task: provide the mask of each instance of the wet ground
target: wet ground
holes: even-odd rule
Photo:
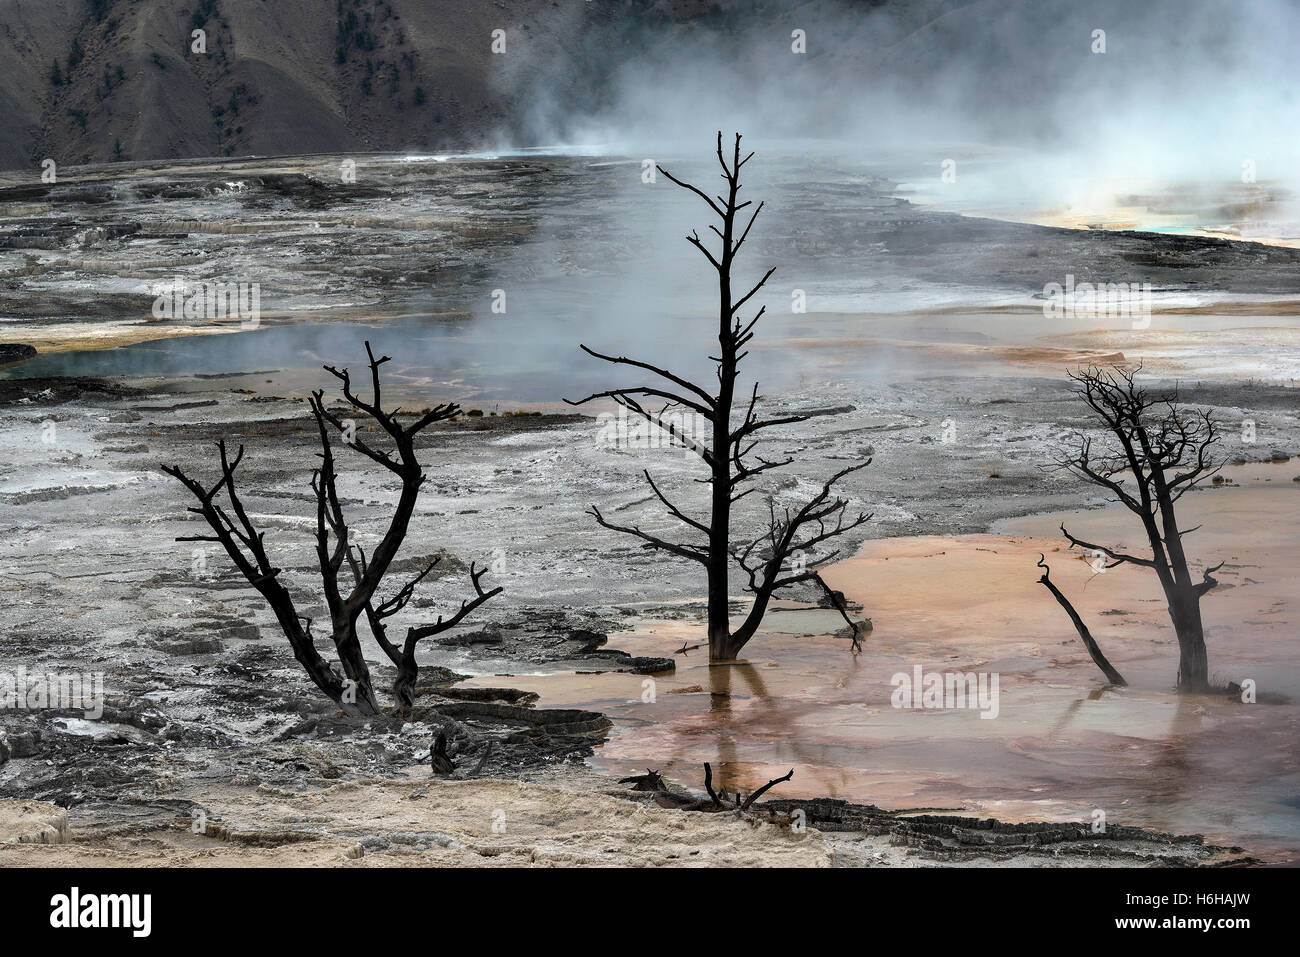
[[[1292,583],[1300,570],[1294,539],[1300,519],[1293,463],[1228,469],[1232,482],[1185,499],[1185,524],[1206,523],[1189,541],[1194,555],[1225,564],[1204,604],[1213,679],[1219,685],[1255,680],[1257,702],[1221,695],[1181,696],[1173,692],[1178,650],[1154,577],[1137,568],[1097,573],[1063,542],[1056,526],[1064,519],[1078,536],[1111,542],[1132,541],[1131,515],[1110,507],[1000,521],[992,534],[877,539],[825,574],[828,582],[862,605],[874,626],[861,657],[852,655],[835,612],[791,604],[771,615],[741,664],[711,667],[701,650],[679,651],[699,638],[695,621],[641,620],[611,643],[636,655],[674,654],[678,666],[670,676],[574,675],[512,679],[541,696],[540,704],[599,709],[616,721],[610,741],[597,752],[592,764],[625,775],[648,766],[687,783],[707,760],[732,787],[752,789],[793,767],[796,778],[781,788],[782,796],[825,796],[891,808],[957,809],[1007,820],[1091,821],[1099,808],[1107,821],[1246,844],[1252,851],[1292,860],[1300,847],[1300,759],[1292,743],[1300,726],[1300,649],[1294,639]],[[998,674],[1000,694],[988,720],[977,706],[923,710],[893,707],[894,678],[929,671]],[[1111,688],[1089,660],[1068,619],[1038,581],[1035,564],[1042,553],[1109,658],[1130,684]],[[1239,537],[1241,527],[1262,526],[1247,541]]]

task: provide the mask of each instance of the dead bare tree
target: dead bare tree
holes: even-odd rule
[[[671,541],[634,526],[611,523],[594,504],[589,511],[601,526],[642,539],[643,546],[702,564],[707,572],[710,661],[732,661],[759,628],[774,591],[816,577],[817,569],[837,556],[839,551],[817,554],[818,546],[870,519],[865,513],[847,520],[847,501],[831,494],[837,481],[871,463],[870,459],[836,472],[809,501],[797,508],[778,508],[770,498],[768,531],[750,542],[732,541],[732,507],[759,486],[742,487],[764,473],[793,463],[793,457],[769,459],[755,454],[759,432],[804,421],[811,416],[799,414],[760,419],[758,384],[754,383],[738,425],[732,424],[739,365],[765,307],[746,322],[739,318],[740,309],[762,288],[775,270],[773,266],[743,295],[733,297],[733,264],[764,204],[760,202],[741,228],[737,215],[753,203],[738,201],[741,169],[755,154],[741,157],[739,133],[728,161],[718,132],[716,153],[725,185],[723,193],[714,196],[658,167],[665,178],[700,197],[721,222],[708,226],[722,242],[715,254],[694,230],[687,238],[717,272],[719,298],[718,355],[709,357],[716,365],[716,392],[648,362],[594,351],[585,344],[580,347],[592,357],[652,373],[660,380],[647,385],[598,392],[568,404],[579,405],[599,399],[609,399],[668,435],[668,442],[693,451],[710,470],[711,504],[708,520],[693,517],[669,500],[646,470],[645,481],[669,515],[685,526],[692,541]],[[734,562],[745,572],[754,601],[742,624],[732,631],[728,610],[730,565]],[[711,441],[699,440],[670,418],[682,410],[696,413],[711,425]],[[808,556],[802,563],[790,561],[797,554]]]
[[[1112,685],[1126,686],[1127,682],[1103,654],[1088,628],[1070,601],[1050,579],[1050,568],[1046,563],[1044,554],[1040,552],[1040,559],[1036,566],[1044,569],[1039,581],[1047,588],[1067,613],[1075,627],[1092,659]]]
[[[1141,520],[1151,552],[1150,557],[1125,553],[1074,537],[1062,523],[1061,530],[1072,546],[1087,550],[1102,562],[1099,571],[1127,563],[1156,571],[1181,649],[1177,683],[1180,689],[1194,692],[1208,690],[1208,663],[1199,599],[1218,583],[1212,576],[1223,563],[1204,569],[1200,582],[1192,580],[1182,538],[1198,528],[1179,529],[1174,506],[1184,494],[1216,474],[1222,466],[1214,462],[1211,451],[1221,436],[1211,414],[1182,406],[1177,389],[1152,394],[1135,382],[1140,365],[1130,370],[1117,365],[1107,370],[1092,367],[1069,374],[1079,385],[1078,393],[1104,424],[1115,442],[1097,448],[1090,437],[1082,436],[1077,449],[1058,461],[1058,465],[1106,489]]]
[[[379,588],[405,538],[425,476],[416,455],[415,438],[431,424],[453,418],[461,411],[455,403],[439,404],[404,426],[398,419],[400,408],[387,411],[382,407],[380,369],[391,357],[376,358],[366,341],[373,397],[367,402],[354,393],[347,368],[324,367],[342,383],[343,397],[352,408],[370,418],[392,441],[393,451],[377,449],[323,403],[323,390],[315,391],[308,401],[314,417],[322,450],[310,483],[316,499],[316,553],[335,653],[343,675],[338,674],[316,650],[311,619],[299,614],[292,595],[279,580],[281,570],[272,564],[265,548],[265,532],[257,530],[240,499],[235,474],[245,452],[242,444],[232,459],[223,440],[218,442],[221,477],[210,487],[187,475],[179,465],[162,465],[163,471],[179,480],[199,502],[187,510],[204,518],[212,534],[179,536],[177,540],[219,543],[244,577],[268,601],[297,658],[319,689],[351,714],[376,715],[381,711],[358,635],[358,621],[364,612],[373,635],[398,672],[393,688],[398,713],[410,712],[418,671],[415,655],[420,640],[451,628],[503,589],[484,590],[481,580],[486,571],[471,564],[470,579],[475,593],[448,619],[409,628],[401,648],[387,638],[387,620],[407,607],[417,585],[437,566],[437,558],[387,599],[378,600]],[[354,542],[337,493],[337,476],[329,426],[342,436],[344,443],[399,477],[402,490],[383,536],[369,556]],[[348,586],[344,584],[343,564],[348,564]]]

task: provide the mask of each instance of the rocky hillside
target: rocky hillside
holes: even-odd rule
[[[0,169],[37,169],[47,156],[57,164],[317,152],[463,149],[512,143],[542,145],[602,127],[583,125],[587,115],[602,116],[607,126],[650,124],[655,135],[677,133],[684,113],[705,111],[706,126],[729,119],[771,129],[781,125],[743,111],[760,104],[776,117],[806,117],[820,136],[827,90],[874,85],[873,75],[934,77],[971,36],[993,23],[987,9],[1005,0],[0,0]],[[807,69],[791,69],[792,28],[808,33]],[[203,30],[200,53],[193,32]]]
[[[438,149],[479,145],[506,121],[528,80],[526,62],[561,57],[572,36],[617,14],[621,4],[560,3],[549,0],[163,0],[3,0],[0,16],[0,168],[35,166],[46,156],[62,164],[118,160],[345,150]],[[505,30],[505,52],[492,52],[494,30]],[[204,53],[195,52],[194,30],[204,30]]]

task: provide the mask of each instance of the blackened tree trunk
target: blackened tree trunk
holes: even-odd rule
[[[1040,559],[1036,566],[1044,570],[1038,581],[1046,587],[1069,616],[1085,647],[1093,661],[1103,673],[1111,684],[1119,686],[1126,686],[1127,682],[1105,656],[1086,625],[1070,601],[1050,579],[1050,569],[1045,560],[1045,556],[1040,552]]]
[[[1078,446],[1058,464],[1108,490],[1141,520],[1151,557],[1128,554],[1074,537],[1062,523],[1061,530],[1071,544],[1089,551],[1102,560],[1101,571],[1126,563],[1154,569],[1165,595],[1168,612],[1181,648],[1177,682],[1179,689],[1198,693],[1209,689],[1209,668],[1199,599],[1218,583],[1212,576],[1223,564],[1203,569],[1201,581],[1193,580],[1182,539],[1197,528],[1180,529],[1174,509],[1180,498],[1218,472],[1222,465],[1214,462],[1211,454],[1220,437],[1215,420],[1207,413],[1182,406],[1177,390],[1153,395],[1135,382],[1140,366],[1131,370],[1116,366],[1109,370],[1090,368],[1073,374],[1081,397],[1104,424],[1113,442],[1095,449],[1091,438],[1081,437]],[[1131,488],[1124,486],[1128,477],[1134,481]]]
[[[716,363],[717,388],[711,390],[649,363],[580,347],[593,357],[653,373],[660,383],[595,393],[569,404],[577,405],[608,398],[665,433],[673,444],[692,450],[709,470],[710,498],[708,519],[694,518],[667,498],[647,471],[644,476],[656,498],[688,531],[689,541],[672,541],[639,528],[609,522],[595,505],[589,510],[601,526],[640,538],[646,547],[697,562],[705,567],[708,602],[708,637],[711,661],[733,661],[759,628],[773,594],[782,587],[816,578],[817,569],[839,554],[819,552],[821,544],[869,520],[869,515],[846,516],[847,501],[832,495],[832,487],[843,477],[870,464],[870,459],[835,473],[811,500],[796,508],[778,508],[770,496],[768,530],[753,541],[734,542],[732,507],[757,486],[743,487],[764,472],[791,464],[793,458],[767,459],[754,453],[761,431],[804,421],[810,416],[798,414],[764,419],[757,417],[758,386],[755,382],[739,422],[735,422],[738,369],[764,308],[746,323],[739,318],[740,309],[762,289],[776,269],[770,268],[748,291],[736,298],[733,286],[733,264],[764,204],[759,203],[742,228],[737,215],[752,203],[739,201],[740,170],[754,155],[741,156],[739,133],[728,158],[718,132],[716,153],[726,188],[714,196],[658,167],[665,178],[703,199],[721,225],[709,225],[721,242],[716,255],[694,230],[687,238],[715,269],[718,286],[717,355],[709,357]],[[732,630],[729,612],[730,590],[729,572],[734,563],[746,574],[753,601],[742,625]],[[666,416],[675,409],[694,412],[709,423],[711,434],[707,440],[688,434]],[[660,409],[648,408],[649,401],[665,403]],[[794,555],[807,556],[800,562],[791,562]]]
[[[733,173],[727,176],[727,164],[722,158],[721,132],[718,134],[718,153],[727,183],[727,195],[722,211],[721,245],[716,264],[719,299],[718,330],[718,389],[714,397],[711,421],[712,451],[711,500],[707,573],[708,585],[708,635],[711,661],[734,660],[742,643],[736,643],[731,634],[729,612],[729,586],[731,522],[731,466],[730,445],[732,408],[738,364],[738,339],[733,333],[733,319],[737,306],[732,302],[731,274],[735,253],[733,241],[741,161],[739,155],[740,135],[736,136],[733,154]],[[755,289],[761,288],[772,274],[770,269]]]

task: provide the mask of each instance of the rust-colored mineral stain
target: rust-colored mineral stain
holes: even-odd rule
[[[1128,565],[1097,573],[1083,555],[1064,548],[1058,524],[1090,540],[1140,547],[1130,512],[1110,507],[1005,521],[990,534],[877,540],[823,574],[829,584],[863,605],[875,627],[855,659],[845,639],[800,636],[789,609],[747,646],[748,661],[710,667],[704,647],[676,657],[677,671],[655,677],[621,674],[512,677],[511,684],[539,692],[542,707],[590,707],[610,714],[616,726],[591,763],[599,768],[631,773],[654,767],[678,783],[700,790],[704,760],[728,787],[750,789],[794,767],[794,779],[773,792],[783,796],[829,796],[891,808],[949,808],[1011,820],[1091,820],[1099,808],[1110,822],[1206,836],[1281,860],[1300,852],[1300,644],[1295,634],[1291,594],[1300,575],[1300,488],[1287,464],[1228,468],[1233,484],[1197,492],[1179,504],[1183,523],[1204,527],[1186,539],[1195,569],[1224,560],[1220,583],[1203,601],[1212,678],[1217,683],[1254,679],[1261,703],[1174,694],[1178,649],[1153,572]],[[923,671],[993,673],[999,676],[998,717],[985,720],[975,708],[942,710],[894,708],[892,676]],[[703,639],[698,622],[642,620],[609,643],[634,655],[666,655]],[[1062,611],[1038,580],[1040,551],[1107,655],[1131,685],[1108,688]]]

